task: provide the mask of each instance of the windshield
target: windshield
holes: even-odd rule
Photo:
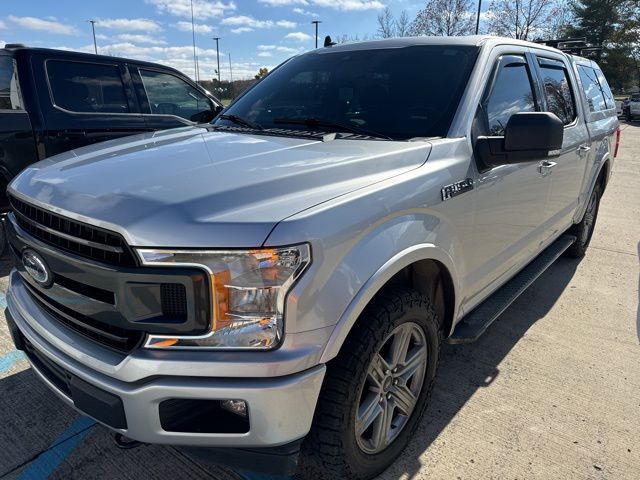
[[[463,46],[421,45],[401,48],[389,48],[345,51],[324,49],[294,58],[278,68],[227,109],[215,123],[219,125],[231,126],[243,120],[265,129],[314,130],[357,133],[396,140],[446,135],[478,53],[478,47]]]

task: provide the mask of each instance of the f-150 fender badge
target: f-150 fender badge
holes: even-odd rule
[[[442,200],[445,201],[452,198],[471,190],[473,190],[474,186],[474,181],[470,178],[465,179],[465,180],[448,185],[442,187],[441,192]]]

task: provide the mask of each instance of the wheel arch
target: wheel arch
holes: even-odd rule
[[[389,285],[401,285],[408,286],[428,295],[434,299],[436,311],[440,310],[442,317],[440,321],[444,336],[449,336],[457,313],[457,293],[459,289],[457,282],[457,277],[454,263],[448,253],[435,245],[427,244],[413,246],[397,254],[376,271],[362,287],[353,299],[339,320],[322,354],[321,363],[326,363],[337,355],[346,339],[363,311],[379,292]]]

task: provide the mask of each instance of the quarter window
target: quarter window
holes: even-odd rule
[[[595,112],[606,110],[606,102],[595,72],[592,68],[579,65],[578,70],[584,91],[586,96],[590,111]]]
[[[184,81],[170,74],[149,70],[139,69],[140,74],[148,100],[151,114],[174,115],[197,122],[204,112],[211,112],[212,104],[209,98]]]
[[[117,113],[121,114],[130,112],[124,86],[119,67],[115,65],[98,64],[52,60],[46,63],[48,79],[55,104],[59,107],[73,112],[92,113]]]
[[[0,110],[23,110],[22,102],[16,70],[15,60],[8,56],[0,56]]]
[[[501,66],[485,107],[487,114],[489,130],[489,134],[493,136],[503,136],[508,121],[513,114],[523,112],[536,112],[536,105],[529,70],[523,57],[520,61],[515,57],[514,62],[505,64]]]
[[[551,62],[544,60],[540,60],[540,67],[544,84],[544,90],[548,111],[555,114],[565,125],[571,124],[575,117],[575,103],[572,90],[570,85],[567,71],[561,63]]]
[[[595,70],[601,88],[604,95],[607,109],[611,108],[615,108],[615,101],[611,90],[606,80],[602,71],[598,67]]]

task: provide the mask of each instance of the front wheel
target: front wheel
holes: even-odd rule
[[[569,257],[579,258],[584,256],[589,245],[593,234],[599,209],[600,198],[601,196],[600,186],[596,185],[593,190],[586,210],[581,221],[570,229],[569,232],[577,237],[577,239],[566,252]]]
[[[362,314],[337,357],[329,365],[318,403],[311,431],[303,444],[300,462],[300,471],[302,479],[370,479],[387,468],[403,450],[417,427],[426,407],[436,374],[442,336],[430,299],[418,292],[408,289],[395,289],[379,294]]]

